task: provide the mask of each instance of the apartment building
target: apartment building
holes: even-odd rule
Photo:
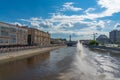
[[[28,31],[25,27],[27,26],[23,26],[8,24],[9,23],[0,22],[0,46],[5,46],[10,45],[8,46],[13,45],[27,45],[27,35]]]
[[[120,43],[120,30],[114,30],[110,32],[109,35],[110,39],[112,43]]]

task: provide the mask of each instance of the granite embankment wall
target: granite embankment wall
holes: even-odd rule
[[[41,53],[47,52],[53,50],[63,47],[65,46],[55,46],[57,47],[52,47],[42,48],[32,49],[20,51],[12,52],[0,54],[0,64],[6,63],[9,62],[23,59],[28,58],[33,56],[38,55]]]
[[[111,47],[99,46],[89,46],[89,48],[94,49],[102,50],[109,51],[113,52],[120,53],[120,48],[115,47]]]

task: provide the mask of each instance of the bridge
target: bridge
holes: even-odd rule
[[[77,42],[78,41],[69,41],[65,44],[68,46],[76,46]]]
[[[72,41],[71,38],[71,34],[69,37],[69,41],[66,42],[66,45],[69,46],[76,46],[77,42],[78,41]]]

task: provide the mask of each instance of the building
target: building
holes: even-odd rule
[[[48,32],[44,32],[40,30],[33,28],[28,28],[28,45],[32,45],[43,46],[49,46],[50,44],[50,34]]]
[[[96,41],[101,44],[106,44],[110,43],[110,39],[105,35],[100,35],[97,39],[96,37]]]
[[[65,45],[67,41],[66,39],[56,38],[51,38],[50,44],[51,43],[53,45]]]
[[[29,45],[44,46],[49,46],[50,44],[50,34],[48,32],[44,32],[40,30],[32,28],[28,28],[27,26],[22,26],[10,24],[6,23],[0,22],[0,44],[1,48],[3,46],[20,46]]]
[[[114,30],[110,32],[109,31],[109,36],[112,43],[120,43],[120,30]]]
[[[27,41],[28,37],[28,30],[27,26],[22,26],[16,25],[17,29],[18,27],[17,34],[17,44],[20,45],[28,45],[28,39]]]
[[[13,25],[11,24],[0,22],[0,46],[9,46],[22,45],[27,45],[27,36],[28,30],[23,27],[27,27],[25,26]]]

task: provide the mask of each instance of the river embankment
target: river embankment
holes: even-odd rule
[[[116,53],[120,53],[120,48],[116,47],[112,47],[100,46],[87,46],[91,49],[104,51],[107,51]]]
[[[9,62],[23,59],[28,58],[33,56],[38,55],[41,53],[47,52],[53,50],[63,47],[65,46],[54,46],[56,47],[51,47],[41,48],[31,49],[20,51],[11,52],[5,53],[0,54],[0,64],[6,63]]]

